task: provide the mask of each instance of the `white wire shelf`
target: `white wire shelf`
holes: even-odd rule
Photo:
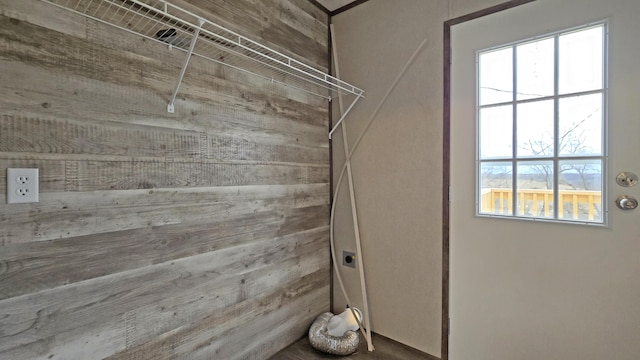
[[[173,112],[173,104],[191,55],[197,56],[259,77],[269,81],[325,98],[330,101],[335,93],[356,95],[356,99],[363,97],[364,91],[352,85],[281,53],[163,0],[40,0],[141,36],[148,39],[166,44],[170,48],[188,53],[168,108],[168,112]]]

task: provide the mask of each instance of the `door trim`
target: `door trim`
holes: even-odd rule
[[[444,22],[443,63],[443,158],[442,216],[443,259],[442,260],[442,333],[441,356],[442,360],[448,360],[449,348],[449,333],[450,329],[449,318],[449,296],[450,226],[450,206],[449,202],[450,180],[450,135],[451,113],[451,27],[455,25],[473,20],[532,2],[537,0],[512,0],[503,3],[458,17],[448,20]]]

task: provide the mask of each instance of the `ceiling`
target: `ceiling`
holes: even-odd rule
[[[326,8],[330,11],[333,11],[351,3],[355,2],[355,0],[317,0],[317,2],[324,6]]]

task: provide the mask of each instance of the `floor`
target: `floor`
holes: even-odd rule
[[[382,336],[374,334],[372,340],[376,351],[370,352],[367,351],[366,342],[362,341],[358,350],[353,354],[345,357],[335,356],[319,352],[312,348],[307,338],[305,337],[272,357],[270,360],[307,360],[330,359],[361,360],[435,360],[439,358],[428,355]]]

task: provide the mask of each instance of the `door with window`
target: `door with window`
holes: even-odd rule
[[[540,0],[452,27],[451,169],[450,248],[450,360],[638,359],[640,345],[640,210],[619,209],[614,200],[623,195],[640,198],[640,185],[620,186],[615,179],[620,172],[640,174],[640,62],[639,22],[640,2],[633,0]]]

